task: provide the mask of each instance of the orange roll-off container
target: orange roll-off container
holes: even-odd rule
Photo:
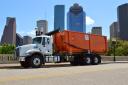
[[[83,33],[79,32],[69,31],[64,30],[66,31],[55,33],[57,34],[54,34],[53,38],[54,44],[53,42],[54,46],[54,51],[57,53],[66,54],[64,53],[70,54],[74,54],[88,52],[99,54],[102,54],[106,52],[107,50],[107,37],[105,36],[90,34]]]

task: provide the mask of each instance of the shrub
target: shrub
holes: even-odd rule
[[[15,49],[15,45],[8,44],[4,44],[0,46],[0,54],[13,54]]]

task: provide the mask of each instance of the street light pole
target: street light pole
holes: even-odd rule
[[[113,51],[113,57],[114,55],[113,59],[114,63],[116,61],[115,52],[116,43],[116,39],[112,39]]]
[[[114,42],[114,57],[113,61],[115,62],[116,61],[115,54],[115,46],[116,42]]]

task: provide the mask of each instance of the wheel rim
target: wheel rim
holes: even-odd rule
[[[86,63],[89,64],[90,64],[91,60],[88,56],[86,59]]]
[[[94,63],[98,63],[99,61],[97,57],[94,58]]]
[[[37,66],[40,65],[41,60],[38,58],[34,58],[33,63],[33,64]]]

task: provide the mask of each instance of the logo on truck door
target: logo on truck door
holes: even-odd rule
[[[85,35],[85,40],[89,40],[89,35]]]

